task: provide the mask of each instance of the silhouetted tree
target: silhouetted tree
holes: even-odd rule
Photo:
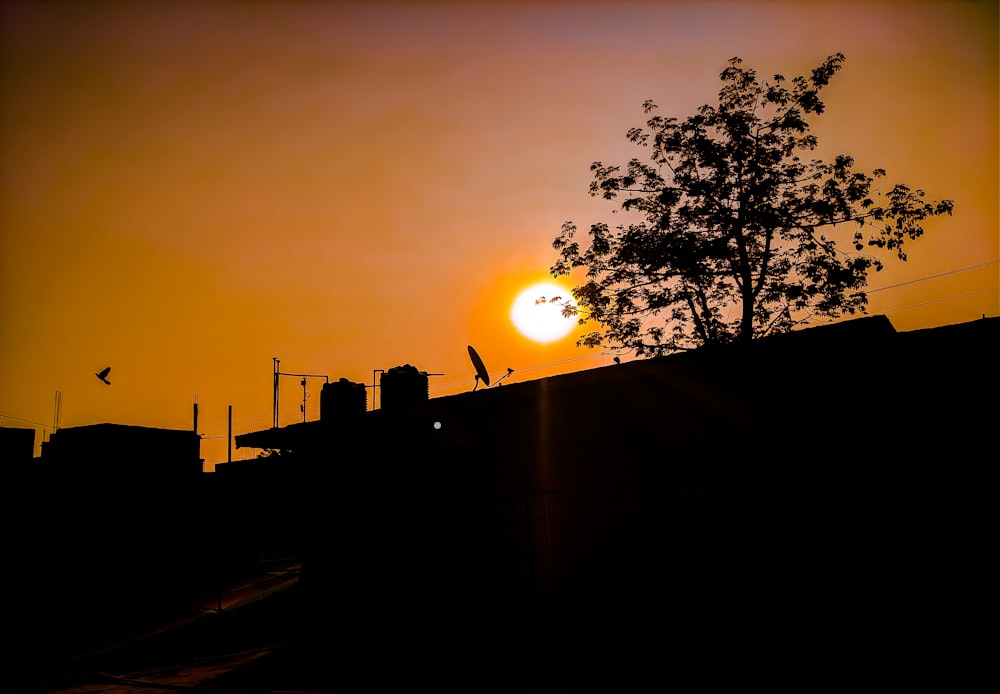
[[[565,302],[563,311],[604,328],[581,337],[579,344],[594,347],[604,343],[635,350],[638,355],[653,355],[705,345],[741,341],[788,330],[814,316],[832,318],[865,311],[869,269],[882,270],[882,261],[865,252],[866,246],[892,252],[905,262],[904,241],[921,236],[924,219],[953,211],[953,201],[926,201],[924,192],[900,184],[885,186],[885,170],[875,169],[871,176],[853,171],[854,159],[840,154],[830,163],[807,157],[818,146],[807,119],[825,112],[819,93],[842,66],[844,54],[830,56],[808,76],[763,80],[734,57],[722,73],[718,105],[704,105],[684,121],[658,115],[653,101],[645,101],[646,126],[627,130],[628,140],[649,151],[650,164],[633,157],[624,167],[593,163],[590,195],[621,201],[621,211],[637,213],[638,221],[612,229],[604,222],[591,225],[589,247],[581,252],[573,222],[566,222],[552,245],[559,255],[550,272],[557,278],[586,267],[586,281],[572,290],[576,302]],[[845,239],[828,238],[831,227],[850,224]]]

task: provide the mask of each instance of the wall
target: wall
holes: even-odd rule
[[[972,382],[989,390],[997,385],[998,320],[922,334],[897,334],[885,319],[867,319],[786,336],[753,345],[636,362],[432,400],[405,413],[372,412],[347,431],[335,431],[307,448],[312,462],[314,558],[308,568],[312,618],[335,638],[377,642],[401,639],[473,639],[564,648],[590,646],[626,648],[645,642],[651,625],[663,642],[676,645],[702,639],[752,639],[761,626],[817,635],[825,639],[854,620],[875,617],[879,629],[917,639],[924,615],[940,612],[925,596],[943,578],[937,560],[953,561],[949,572],[968,565],[978,532],[970,515],[981,454],[963,432],[989,432],[990,416],[964,392]]]

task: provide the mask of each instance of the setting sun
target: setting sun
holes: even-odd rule
[[[563,305],[571,298],[571,292],[550,281],[532,285],[520,292],[511,307],[510,316],[513,323],[520,333],[531,340],[544,344],[556,341],[568,335],[576,324],[576,318],[562,316]]]

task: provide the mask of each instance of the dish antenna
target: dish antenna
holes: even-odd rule
[[[490,386],[490,377],[483,361],[474,348],[469,344],[468,349],[470,358],[476,370],[476,385],[473,390],[477,389],[480,380],[484,382],[487,387]],[[493,385],[498,386],[502,381],[513,373],[513,369],[508,368],[506,374],[496,381]]]
[[[473,347],[469,344],[468,349],[470,358],[475,368],[476,372],[475,378],[476,384],[473,390],[477,388],[481,379],[487,387],[490,385],[490,377],[483,361],[479,355]]]

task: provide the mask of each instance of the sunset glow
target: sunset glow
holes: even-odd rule
[[[551,343],[569,335],[577,324],[576,318],[563,316],[563,305],[572,298],[567,290],[554,283],[539,283],[525,289],[516,298],[511,307],[510,318],[522,335],[541,344]]]
[[[763,75],[799,76],[838,51],[847,61],[824,93],[826,112],[816,120],[817,157],[851,154],[859,170],[886,169],[888,178],[955,201],[955,216],[931,221],[904,263],[890,262],[871,281],[869,313],[886,313],[901,331],[997,316],[998,302],[998,18],[996,1],[871,2],[856,0],[701,2],[281,2],[85,3],[12,0],[0,4],[3,74],[0,84],[0,357],[0,425],[35,427],[37,447],[54,427],[107,423],[190,429],[195,402],[207,470],[227,458],[227,407],[237,434],[272,426],[272,358],[286,371],[373,384],[375,371],[409,363],[433,374],[431,397],[468,390],[474,382],[466,345],[473,344],[493,370],[514,369],[510,382],[602,365],[601,351],[575,347],[573,333],[550,341],[525,339],[509,318],[513,296],[546,275],[556,257],[551,244],[564,222],[622,224],[605,201],[588,195],[593,161],[617,164],[648,155],[627,140],[626,131],[646,121],[641,104],[652,98],[662,116],[685,118],[716,98],[726,61],[737,55]],[[281,383],[280,425],[301,421],[301,389],[292,377]],[[306,404],[307,419],[318,418],[319,396]],[[109,386],[94,376],[110,365]]]

